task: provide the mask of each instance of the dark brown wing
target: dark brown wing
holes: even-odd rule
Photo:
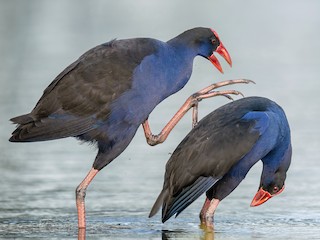
[[[83,54],[77,61],[67,68],[53,82],[44,92],[44,94],[39,101],[33,112],[39,109],[48,108],[47,103],[51,104],[46,100],[50,94],[54,95],[58,99],[57,104],[60,104],[56,108],[61,108],[66,112],[79,116],[87,116],[92,114],[96,114],[102,117],[108,112],[110,104],[123,93],[131,88],[133,70],[140,64],[144,57],[156,52],[156,46],[153,39],[142,39],[116,40],[96,47]]]
[[[144,57],[156,52],[156,40],[143,38],[140,39],[116,40],[98,46],[90,50],[84,54],[75,62],[66,68],[47,88],[31,113],[10,119],[15,123],[20,124],[12,136],[11,141],[37,141],[48,140],[70,136],[76,136],[95,127],[95,121],[104,121],[109,117],[111,103],[126,91],[131,88],[133,71],[140,64]]]

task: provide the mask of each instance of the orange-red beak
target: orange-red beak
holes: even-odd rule
[[[268,192],[260,188],[254,197],[250,205],[252,207],[258,206],[264,203],[270,199],[271,198],[279,194],[284,190],[284,185],[277,193],[272,195]]]
[[[228,52],[219,38],[218,34],[213,30],[212,30],[215,36],[219,39],[220,43],[221,44],[217,47],[216,52],[224,58],[232,68],[232,61],[230,56]],[[220,63],[216,57],[215,58],[214,53],[211,53],[213,54],[209,57],[208,58],[215,67],[222,73],[223,73],[223,71]]]

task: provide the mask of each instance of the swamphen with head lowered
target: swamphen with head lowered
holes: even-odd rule
[[[162,221],[164,222],[174,215],[178,215],[202,194],[206,192],[206,201],[200,213],[201,222],[209,227],[213,227],[213,214],[220,201],[229,195],[240,183],[253,165],[261,159],[263,167],[259,189],[250,206],[257,206],[283,191],[287,171],[290,165],[292,151],[291,147],[290,130],[285,114],[281,107],[271,100],[260,97],[249,97],[232,102],[221,107],[209,114],[199,122],[177,147],[166,165],[166,170],[163,188],[150,213],[151,218],[162,205]]]
[[[189,98],[188,100],[159,135],[152,135],[147,120],[150,113],[161,101],[178,91],[188,82],[192,72],[193,59],[198,55],[207,58],[221,71],[221,66],[213,53],[218,52],[231,66],[231,58],[214,30],[207,28],[195,28],[184,32],[167,42],[149,38],[142,38],[114,40],[93,48],[85,53],[56,77],[52,83],[45,89],[43,95],[30,113],[10,119],[19,126],[12,134],[11,142],[28,142],[43,141],[69,137],[75,137],[83,141],[97,143],[98,153],[91,169],[86,177],[76,189],[76,200],[78,212],[79,228],[85,228],[85,215],[84,200],[87,187],[97,173],[114,159],[128,146],[135,134],[140,124],[143,124],[148,143],[153,145],[164,141],[171,130],[187,110],[193,106],[195,101],[212,96],[238,92],[211,92],[215,88],[225,85],[241,82],[249,82],[244,80],[234,81],[228,81],[211,86],[207,93],[198,93],[195,98]]]

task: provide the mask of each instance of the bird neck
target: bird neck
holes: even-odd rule
[[[167,42],[168,45],[173,48],[175,52],[183,55],[191,57],[192,59],[198,55],[199,55],[199,50],[194,43],[194,39],[192,38],[188,35],[184,33],[183,33],[168,41]]]
[[[263,169],[261,177],[261,184],[266,185],[272,181],[274,177],[275,173],[277,173],[285,175],[289,167],[291,162],[292,148],[290,141],[291,140],[286,140],[286,141],[279,146],[279,145],[273,150],[267,154],[264,158],[261,159],[263,163]]]
[[[274,129],[274,132],[278,132],[277,137],[275,140],[275,144],[268,154],[261,159],[263,163],[265,171],[275,171],[283,165],[285,168],[290,164],[292,148],[291,145],[291,137],[289,125],[285,115],[281,108],[277,107],[276,109],[271,109],[277,114],[273,114],[274,117],[273,121],[276,123],[271,125],[275,126],[279,126]]]

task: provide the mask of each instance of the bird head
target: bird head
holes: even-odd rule
[[[274,168],[267,164],[264,164],[264,166],[259,189],[253,199],[250,206],[252,207],[261,205],[271,198],[280,194],[284,190],[285,186],[286,173],[290,165],[292,152],[291,143],[285,153],[281,159],[280,164],[278,168]]]
[[[199,55],[206,58],[222,73],[223,73],[223,71],[220,63],[216,56],[213,54],[216,52],[226,60],[231,67],[232,65],[232,61],[230,56],[228,52],[218,36],[217,32],[212,29],[207,28],[203,29],[204,28],[198,28],[198,33],[195,38],[195,41],[199,47],[200,48]]]
[[[226,60],[231,67],[232,65],[232,61],[230,56],[228,52],[222,43],[216,31],[209,28],[198,27],[186,31],[168,42],[173,45],[177,44],[178,46],[185,45],[190,49],[195,50],[196,54],[208,59],[222,74],[223,72],[221,65],[214,53],[215,52],[222,56]]]
[[[283,176],[281,177],[283,180],[273,181],[265,186],[263,185],[261,186],[256,194],[253,199],[250,206],[252,207],[261,205],[262,204],[271,198],[281,193],[284,189],[285,185],[284,186],[284,181]]]

